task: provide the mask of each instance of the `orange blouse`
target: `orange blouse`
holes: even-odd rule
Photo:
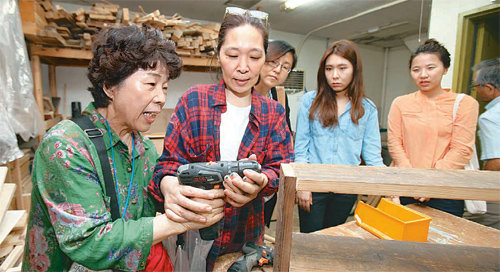
[[[457,93],[447,92],[440,95],[431,100],[419,91],[395,98],[393,102],[388,117],[388,145],[390,154],[393,160],[392,165],[398,167],[447,169],[463,169],[472,156],[472,148],[474,144],[479,105],[475,99],[467,95],[462,99],[458,107],[455,121],[453,125],[453,109]]]

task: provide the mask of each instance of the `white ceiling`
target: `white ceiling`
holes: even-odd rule
[[[225,7],[237,5],[247,8],[255,9],[259,7],[269,14],[270,28],[275,30],[306,35],[311,31],[320,27],[331,24],[332,25],[317,31],[310,35],[327,38],[331,40],[350,39],[360,43],[383,47],[392,47],[404,44],[402,38],[419,33],[419,23],[422,16],[422,25],[420,29],[422,33],[427,33],[431,4],[431,0],[310,0],[305,4],[291,11],[285,12],[280,7],[285,0],[141,0],[112,0],[111,2],[133,10],[138,10],[137,6],[141,5],[146,12],[151,12],[157,9],[163,14],[170,16],[177,13],[187,18],[210,21],[220,22],[224,14]],[[86,0],[58,0],[62,2],[84,5],[90,5],[96,1]]]

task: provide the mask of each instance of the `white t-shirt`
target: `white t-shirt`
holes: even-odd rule
[[[237,107],[227,103],[227,111],[221,115],[220,134],[220,150],[221,160],[224,161],[237,160],[238,151],[244,134],[248,125],[249,119],[249,114],[251,109],[251,105],[244,107]]]

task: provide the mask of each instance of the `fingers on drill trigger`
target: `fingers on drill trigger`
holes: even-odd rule
[[[213,199],[222,198],[223,198],[225,194],[224,195],[224,190],[222,189],[213,189],[211,190],[214,196]]]
[[[180,191],[182,195],[188,197],[192,197],[208,199],[212,199],[215,197],[212,191],[210,190],[205,190],[203,189],[190,186],[181,186]]]
[[[221,198],[217,198],[219,199],[214,200],[214,204],[213,207],[212,205],[213,209],[218,209],[223,207],[224,205],[224,200]]]
[[[193,200],[188,198],[185,198],[181,206],[188,210],[195,212],[207,212],[211,211],[212,207],[208,204],[202,203],[198,201]]]

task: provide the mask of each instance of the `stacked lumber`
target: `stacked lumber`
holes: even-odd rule
[[[0,167],[4,167],[9,170],[6,173],[5,181],[5,185],[15,185],[15,191],[12,197],[13,200],[9,207],[12,209],[25,210],[29,212],[31,202],[31,195],[32,185],[30,173],[30,161],[31,161],[29,149],[25,149],[21,151],[25,154],[20,158],[6,164]],[[4,197],[1,197],[1,198],[3,202]]]
[[[147,14],[139,5],[140,13],[132,12],[127,8],[122,8],[118,5],[107,2],[92,4],[90,11],[79,8],[71,13],[59,5],[52,5],[51,0],[19,0],[19,4],[23,26],[23,30],[27,39],[34,43],[60,47],[87,49],[91,47],[92,36],[104,27],[113,26],[129,25],[134,24],[139,26],[147,25],[160,30],[166,39],[170,39],[176,43],[178,54],[184,56],[209,57],[213,55],[216,47],[220,24],[208,24],[190,23],[177,14],[170,17],[161,14],[159,9]]]
[[[24,249],[24,243],[26,235],[28,216],[27,212],[24,210],[7,210],[11,202],[16,188],[16,184],[8,183],[4,183],[7,173],[8,168],[4,166],[0,166],[0,199],[3,199],[0,203],[0,271],[20,271],[21,267],[21,261]]]

